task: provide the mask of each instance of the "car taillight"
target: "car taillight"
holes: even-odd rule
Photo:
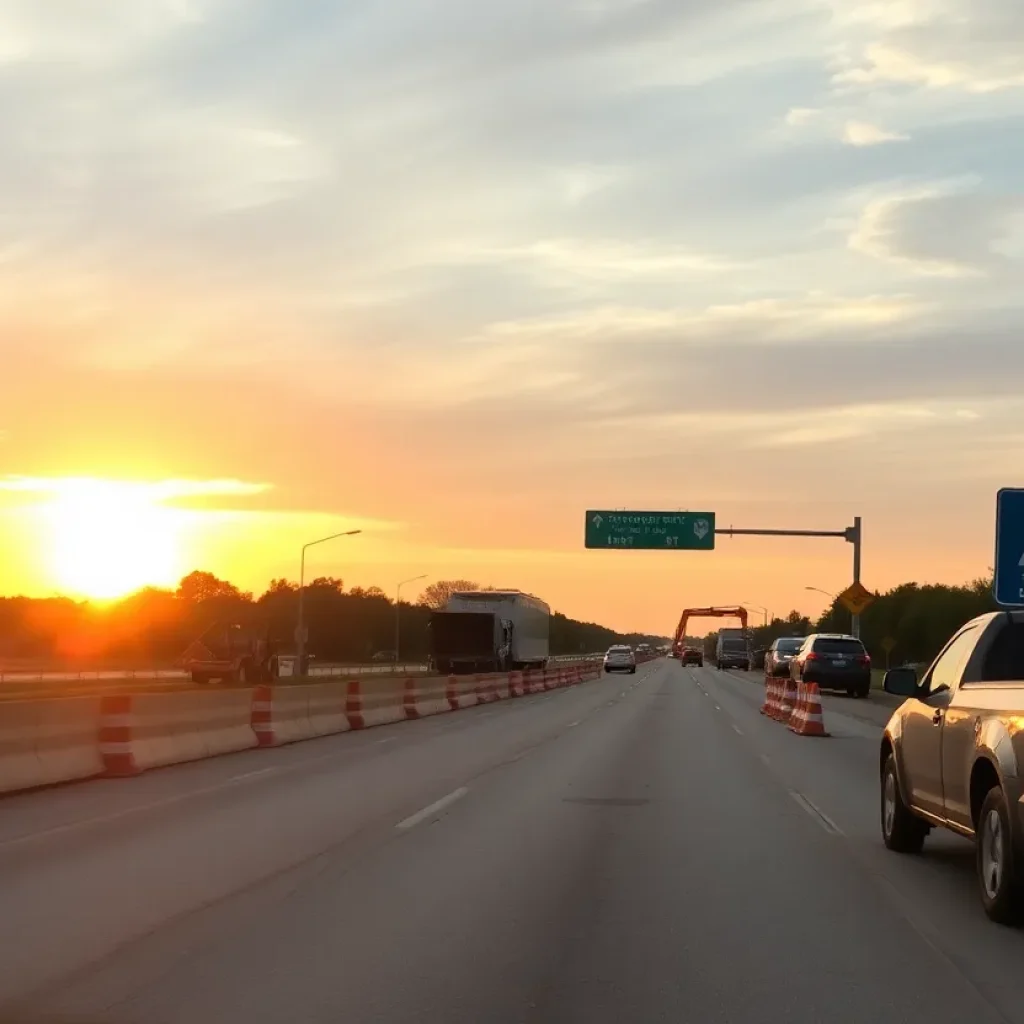
[[[810,652],[806,655],[805,660],[807,662],[821,660],[821,657],[818,653]]]
[[[871,661],[870,656],[866,655],[857,656],[857,663],[863,665],[870,665]]]

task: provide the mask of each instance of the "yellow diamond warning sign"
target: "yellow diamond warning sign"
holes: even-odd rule
[[[876,598],[862,583],[856,582],[838,595],[838,600],[852,615],[860,615]]]

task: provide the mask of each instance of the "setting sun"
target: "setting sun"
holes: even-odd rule
[[[89,479],[63,479],[42,509],[48,528],[49,559],[54,578],[63,591],[99,599],[118,597],[148,585],[171,586],[182,576],[178,510],[164,506],[147,485]]]

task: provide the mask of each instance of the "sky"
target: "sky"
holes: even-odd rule
[[[881,590],[908,580],[962,582],[992,565],[995,490],[1024,483],[1024,171],[1024,8],[1018,0],[380,0],[0,0],[0,592],[109,595],[144,582],[164,584],[204,567],[259,593],[273,576],[297,577],[301,544],[344,529],[364,532],[309,551],[309,572],[386,588],[418,574],[528,589],[570,615],[628,629],[670,632],[684,606],[741,603],[814,614],[851,580],[851,548],[841,540],[718,539],[715,552],[585,552],[586,508],[715,511],[720,526],[839,530],[864,517],[864,583]]]

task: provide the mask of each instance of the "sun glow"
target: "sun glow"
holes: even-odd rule
[[[47,543],[52,575],[62,591],[91,598],[104,599],[120,597],[148,585],[174,586],[183,574],[180,542],[181,510],[163,505],[148,485],[90,479],[64,479],[40,509],[48,529]]]

